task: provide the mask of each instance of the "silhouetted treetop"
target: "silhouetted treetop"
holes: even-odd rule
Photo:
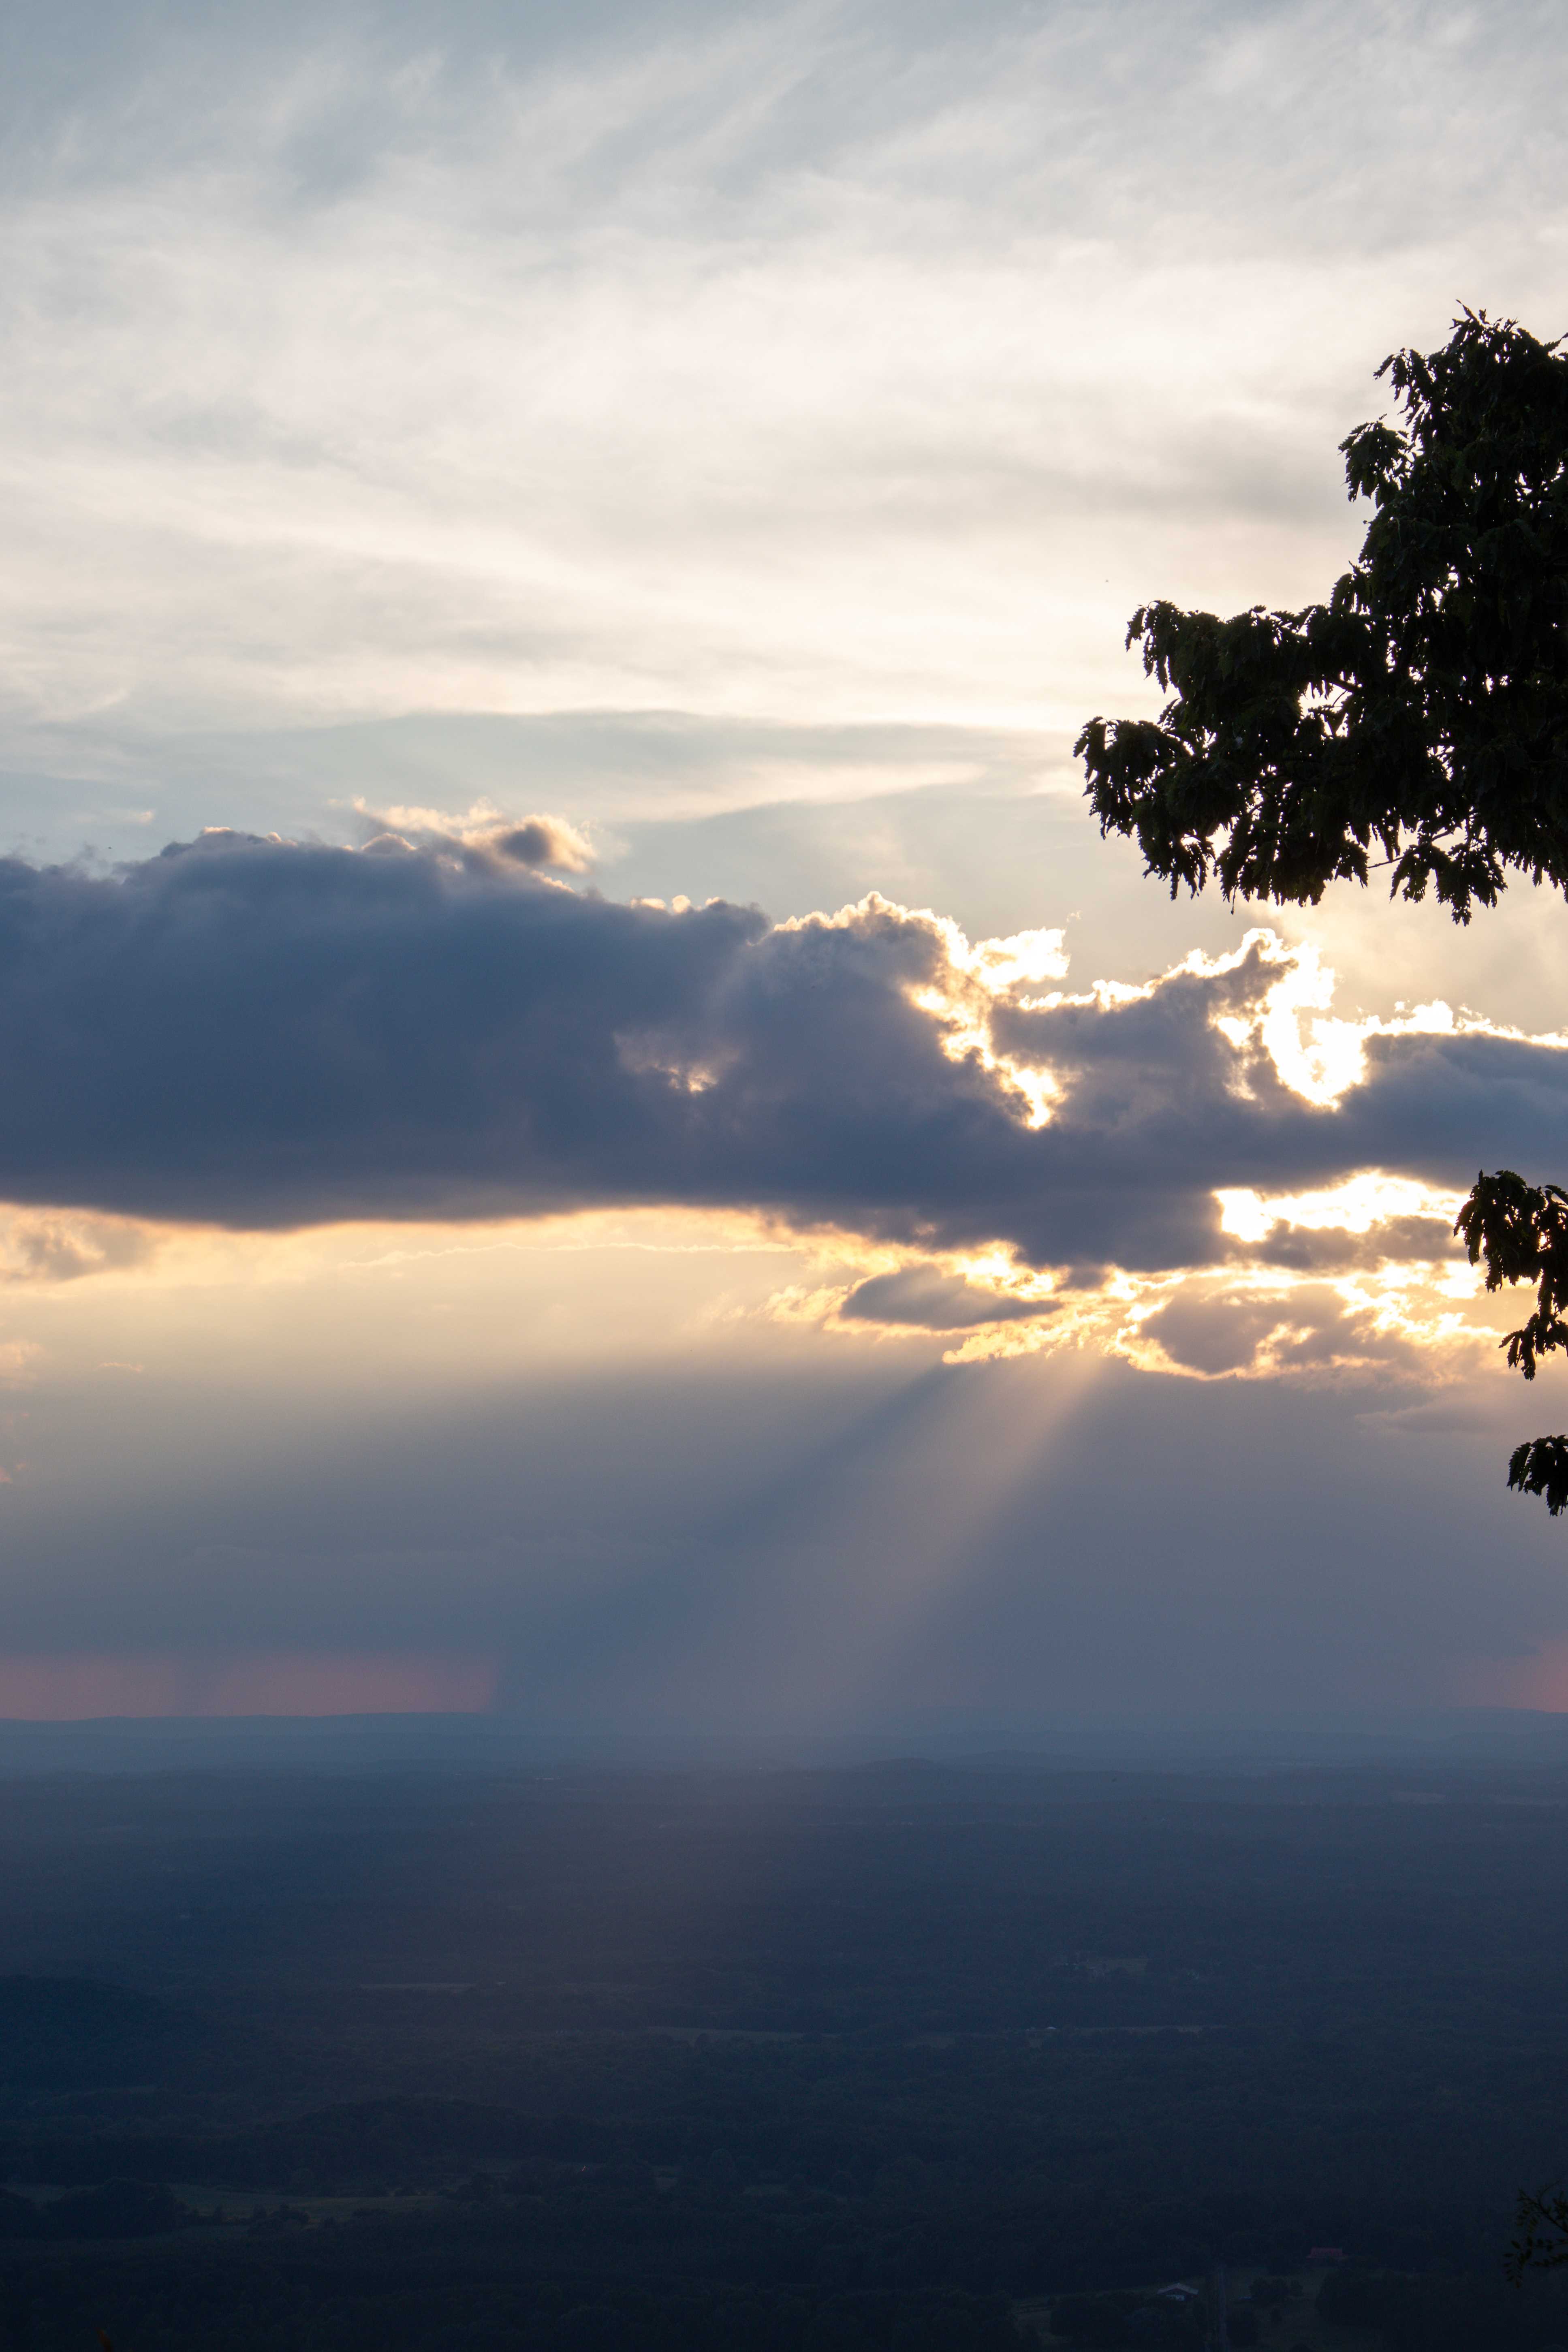
[[[1127,642],[1142,641],[1144,667],[1172,697],[1157,719],[1090,720],[1077,742],[1103,834],[1136,835],[1151,872],[1197,892],[1213,877],[1227,897],[1314,904],[1331,881],[1391,863],[1394,892],[1420,900],[1430,884],[1459,921],[1497,899],[1510,868],[1568,890],[1568,356],[1516,325],[1465,309],[1441,351],[1396,352],[1384,362],[1401,421],[1363,424],[1342,445],[1350,497],[1370,497],[1375,509],[1359,557],[1324,603],[1291,614],[1257,607],[1226,619],[1159,600],[1133,614]]]
[[[1539,1358],[1568,1346],[1568,1192],[1554,1184],[1531,1186],[1512,1171],[1503,1170],[1490,1177],[1482,1172],[1460,1210],[1455,1229],[1465,1243],[1471,1265],[1484,1264],[1487,1291],[1526,1281],[1536,1285],[1536,1310],[1500,1344],[1507,1349],[1509,1366],[1533,1381]],[[1527,1441],[1510,1456],[1509,1487],[1544,1497],[1553,1517],[1568,1509],[1568,1437],[1560,1434]]]

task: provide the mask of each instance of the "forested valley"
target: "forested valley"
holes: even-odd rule
[[[1228,2278],[1230,2341],[1277,2347],[1542,2347],[1568,2336],[1553,2275],[1507,2287],[1502,2264],[1517,2190],[1548,2182],[1567,2163],[1568,1771],[1552,1762],[1233,1773],[1075,1770],[996,1762],[811,1770],[194,1771],[14,1778],[0,1787],[0,1845],[11,1895],[0,2010],[0,2335],[8,2352],[52,2352],[105,2331],[122,2352],[327,2345],[588,2352],[736,2346],[742,2352],[999,2352],[1015,2343],[1201,2342],[1199,2305],[1160,2290]]]

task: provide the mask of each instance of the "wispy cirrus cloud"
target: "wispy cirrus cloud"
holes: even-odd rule
[[[37,746],[41,720],[101,738],[428,712],[683,709],[716,717],[1075,727],[1095,702],[1129,692],[1120,625],[1152,587],[1238,602],[1314,593],[1352,538],[1333,445],[1378,399],[1369,373],[1393,340],[1441,333],[1458,292],[1521,310],[1549,332],[1562,224],[1561,20],[1530,0],[1489,10],[1310,0],[1259,10],[1235,1],[913,12],[879,0],[819,0],[761,15],[712,6],[514,12],[456,5],[433,27],[398,6],[25,10],[5,58],[0,154],[7,396],[0,448],[8,501],[6,732]]]

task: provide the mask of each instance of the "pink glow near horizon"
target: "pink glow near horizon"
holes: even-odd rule
[[[348,1654],[273,1652],[243,1658],[199,1659],[166,1654],[0,1655],[0,1719],[64,1721],[111,1717],[293,1716],[484,1712],[493,1704],[499,1675],[495,1660],[469,1655],[377,1653]]]
[[[1531,1655],[1485,1661],[1467,1675],[1458,1695],[1460,1704],[1568,1714],[1568,1640],[1545,1642]]]

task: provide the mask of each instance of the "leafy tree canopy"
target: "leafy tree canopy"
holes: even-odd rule
[[[1402,420],[1363,424],[1341,446],[1351,498],[1370,497],[1374,509],[1360,555],[1324,603],[1291,614],[1256,607],[1227,619],[1156,601],[1134,614],[1127,636],[1170,698],[1156,720],[1090,720],[1077,742],[1102,835],[1136,835],[1152,874],[1197,893],[1213,878],[1228,898],[1316,904],[1330,882],[1392,866],[1392,893],[1420,901],[1430,886],[1460,922],[1496,901],[1511,869],[1568,891],[1568,356],[1511,322],[1465,309],[1441,351],[1396,352],[1383,362]],[[1568,1191],[1504,1171],[1479,1178],[1456,1226],[1489,1291],[1522,1281],[1536,1286],[1535,1312],[1503,1341],[1510,1365],[1532,1381],[1540,1357],[1568,1346]],[[1543,1497],[1552,1517],[1568,1510],[1568,1434],[1523,1443],[1510,1458],[1510,1487]]]
[[[1482,1172],[1459,1213],[1456,1229],[1466,1244],[1471,1265],[1483,1263],[1488,1292],[1522,1281],[1536,1286],[1536,1308],[1522,1326],[1504,1338],[1509,1365],[1532,1381],[1540,1357],[1568,1346],[1568,1192],[1554,1184],[1532,1187],[1511,1170],[1489,1177]],[[1559,1435],[1531,1440],[1516,1448],[1510,1459],[1509,1487],[1544,1497],[1553,1517],[1568,1507],[1568,1437]]]
[[[1226,619],[1159,600],[1135,613],[1127,635],[1170,698],[1157,719],[1090,720],[1077,743],[1103,834],[1136,835],[1151,872],[1197,892],[1213,877],[1229,898],[1315,904],[1334,878],[1365,879],[1374,861],[1393,865],[1393,891],[1420,900],[1430,885],[1460,921],[1497,899],[1510,868],[1568,889],[1568,356],[1512,323],[1466,310],[1438,352],[1397,352],[1384,362],[1402,421],[1363,424],[1342,445],[1350,497],[1371,499],[1375,509],[1359,558],[1325,602],[1292,613],[1254,608]]]

